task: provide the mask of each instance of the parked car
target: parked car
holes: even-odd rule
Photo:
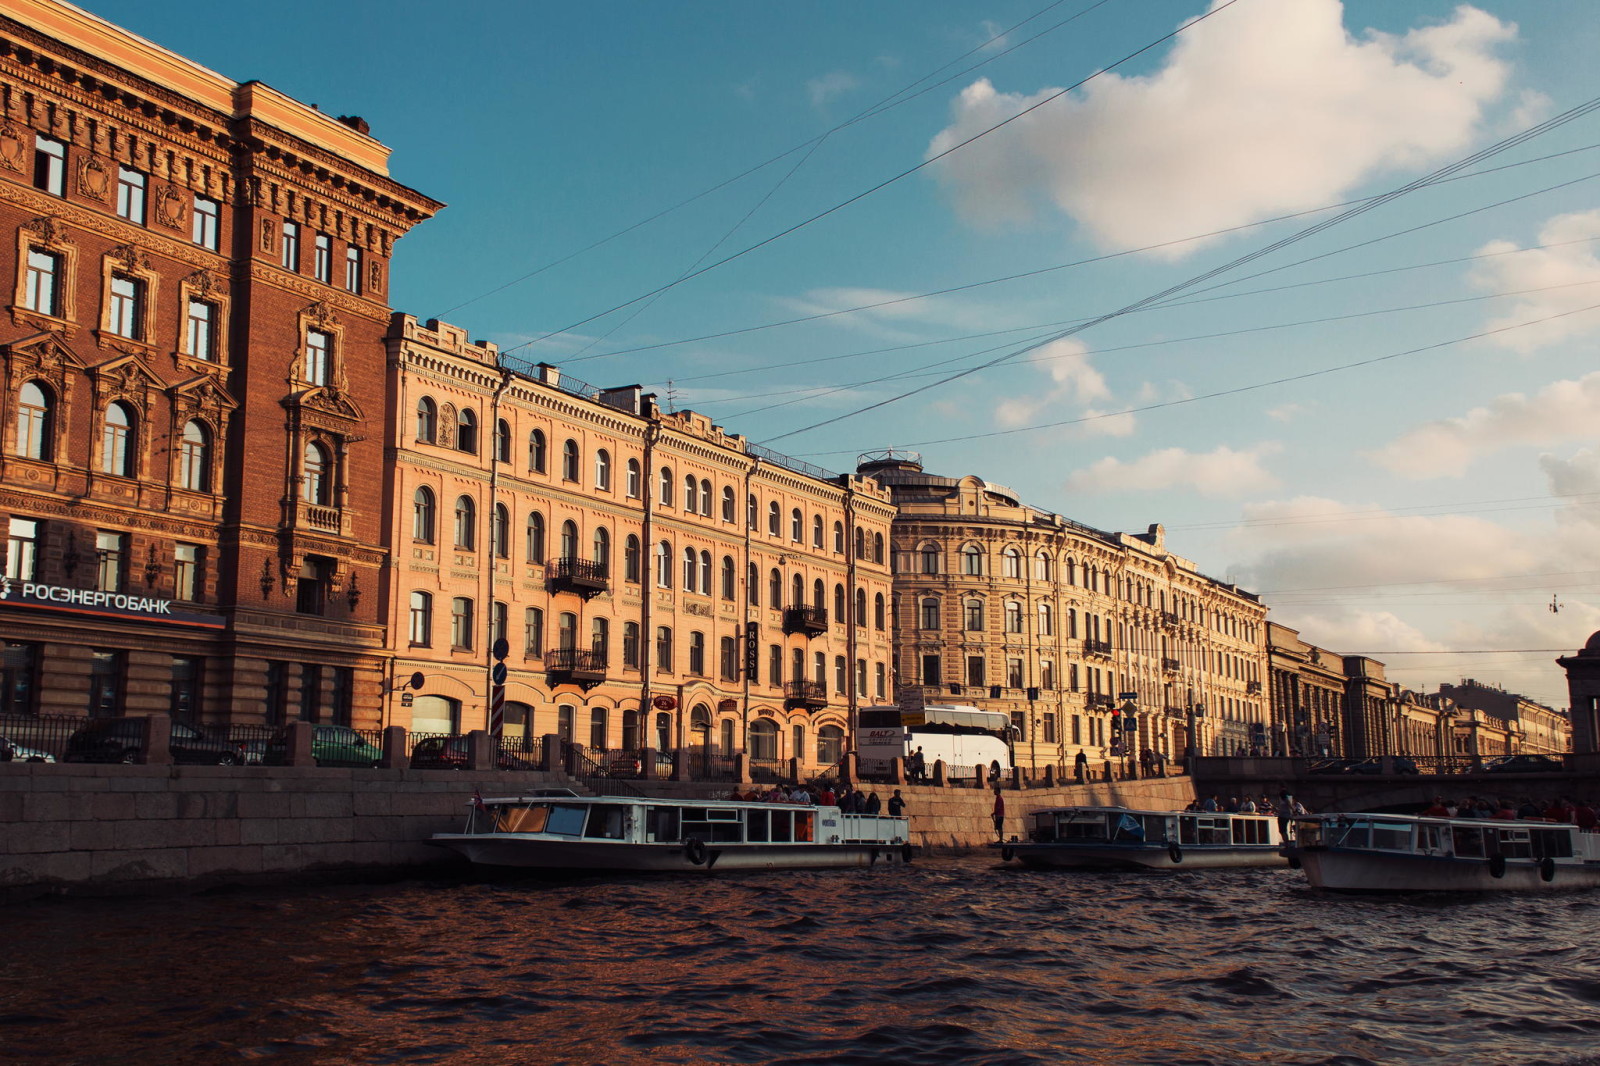
[[[439,769],[462,770],[467,769],[468,757],[468,738],[463,736],[446,737],[427,737],[417,742],[411,754],[410,765],[411,769]],[[498,751],[496,762],[497,770],[532,770],[538,768],[533,764],[502,749]]]
[[[1342,772],[1352,774],[1381,774],[1386,772],[1383,757],[1374,757],[1353,762]],[[1419,768],[1415,761],[1405,756],[1391,756],[1390,760],[1392,768],[1388,772],[1396,774],[1419,774]]]
[[[144,724],[138,718],[120,717],[92,720],[69,737],[63,757],[64,762],[134,763],[140,761],[143,751]],[[174,720],[170,726],[169,753],[174,763],[212,765],[242,765],[245,761],[244,752],[238,744],[209,737],[190,726]]]
[[[7,737],[0,735],[0,761],[11,761],[45,763],[54,763],[57,759],[51,754],[43,750],[23,745]]]
[[[349,726],[325,724],[314,724],[311,751],[315,765],[320,766],[372,768],[381,762],[383,752]],[[284,729],[275,734],[266,744],[259,760],[265,765],[285,765],[288,761],[288,747],[289,729]]]
[[[1540,754],[1524,753],[1499,757],[1488,762],[1484,768],[1486,772],[1499,773],[1530,773],[1557,772],[1566,769],[1563,760]]]

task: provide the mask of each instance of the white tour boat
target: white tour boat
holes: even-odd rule
[[[991,844],[1007,862],[1014,858],[1031,867],[1182,869],[1282,865],[1285,861],[1276,816],[1244,813],[1136,810],[1117,806],[1043,808],[1027,813],[1028,840]]]
[[[434,833],[428,842],[457,852],[473,863],[488,866],[556,870],[670,871],[823,868],[909,862],[913,855],[907,818],[844,813],[836,806],[814,806],[796,803],[632,797],[586,797],[564,790],[545,790],[539,794],[474,800],[462,833]]]
[[[1587,832],[1574,825],[1530,820],[1491,820],[1349,812],[1296,819],[1296,842],[1287,849],[1291,865],[1300,865],[1313,888],[1369,892],[1559,890],[1591,888],[1600,885],[1600,833]]]

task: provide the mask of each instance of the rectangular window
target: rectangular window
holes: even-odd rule
[[[1040,664],[1040,688],[1046,690],[1052,690],[1056,687],[1053,661],[1043,660]]]
[[[303,614],[320,616],[325,613],[327,602],[327,593],[333,570],[333,562],[329,559],[313,556],[307,558],[296,581],[296,611]]]
[[[286,722],[288,699],[288,663],[281,661],[268,661],[265,682],[265,724],[269,726],[281,726]]]
[[[452,600],[451,644],[454,649],[470,650],[473,646],[473,603],[471,599],[459,597]]]
[[[880,662],[875,664],[875,697],[880,701],[886,699],[886,668],[885,664]]]
[[[773,686],[779,686],[783,685],[782,666],[782,648],[777,645],[769,645],[769,660],[768,683]]]
[[[35,698],[39,668],[42,658],[40,645],[7,641],[0,645],[0,715],[14,715],[31,716],[37,713]]]
[[[332,667],[331,690],[330,697],[333,723],[337,725],[350,726],[353,720],[354,669],[350,667]]]
[[[123,218],[140,225],[145,225],[146,175],[126,167],[119,167],[117,190],[117,214]]]
[[[362,253],[360,248],[354,245],[348,245],[346,252],[345,275],[345,287],[349,292],[359,295],[361,291]]]
[[[1019,689],[1023,687],[1023,664],[1021,658],[1007,658],[1007,688]]]
[[[640,631],[637,623],[629,622],[624,624],[622,646],[622,662],[624,667],[638,669],[640,665]]]
[[[985,659],[981,656],[967,656],[967,672],[966,685],[978,687],[985,685]]]
[[[91,655],[87,710],[90,717],[118,717],[122,711],[122,693],[125,656],[123,652],[95,649]]]
[[[307,664],[301,667],[301,684],[299,714],[300,720],[314,723],[320,721],[322,669],[320,665]]]
[[[723,680],[734,681],[738,679],[738,642],[735,637],[725,636],[720,639],[720,675]]]
[[[174,719],[193,726],[198,723],[200,715],[202,660],[198,658],[174,656],[171,661],[171,684],[169,704],[169,713]]]
[[[325,234],[319,233],[314,236],[314,257],[313,262],[314,276],[317,280],[326,284],[332,284],[332,238]]]
[[[59,197],[65,195],[65,145],[53,139],[36,135],[34,159],[34,174],[33,183],[36,188]]]
[[[937,686],[943,683],[942,678],[942,660],[940,655],[936,654],[922,655],[922,684],[926,686]]]
[[[297,223],[285,221],[282,228],[281,255],[281,263],[284,268],[298,273],[300,268],[299,263],[300,259],[299,238],[300,228]]]
[[[542,609],[529,607],[525,611],[525,654],[530,657],[541,657],[543,652],[543,639],[544,613]]]
[[[307,330],[306,354],[304,380],[314,385],[322,386],[328,384],[331,338],[329,334],[316,330]]]
[[[137,340],[143,339],[142,326],[144,314],[144,286],[142,281],[114,274],[110,286],[110,310],[108,327],[112,334]]]
[[[1071,716],[1071,743],[1075,745],[1082,745],[1082,721],[1081,716],[1075,714]]]
[[[1057,717],[1055,713],[1047,711],[1042,714],[1042,723],[1043,741],[1047,744],[1054,744],[1058,742],[1057,733]]]
[[[104,592],[122,592],[124,565],[126,550],[126,535],[101,531],[96,535],[96,546],[98,566],[97,581],[97,590]]]
[[[219,204],[214,200],[197,196],[194,201],[193,214],[192,239],[195,244],[212,251],[219,250],[219,231],[220,211]]]
[[[200,583],[199,579],[200,549],[199,545],[180,543],[175,546],[174,563],[174,599],[186,601],[195,601],[199,600]]]
[[[190,299],[188,303],[186,338],[186,350],[191,356],[208,361],[214,360],[214,345],[213,326],[214,306],[208,302]]]
[[[5,576],[11,580],[31,581],[36,579],[39,535],[39,524],[36,520],[12,517],[9,521]]]
[[[24,296],[24,307],[54,317],[60,317],[60,304],[59,300],[60,284],[61,256],[31,248],[28,252]]]
[[[432,607],[432,596],[424,591],[414,591],[410,594],[408,639],[411,645],[417,647],[427,647],[431,645]]]

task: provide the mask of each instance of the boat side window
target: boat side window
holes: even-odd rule
[[[508,808],[502,813],[499,821],[502,831],[535,833],[546,831],[550,810],[547,805]]]
[[[1509,858],[1530,858],[1532,854],[1532,848],[1528,830],[1524,829],[1499,829],[1500,853]]]
[[[740,842],[742,838],[742,827],[739,808],[684,808],[682,816],[682,832],[685,839],[695,837],[707,842],[723,843]]]
[[[1268,844],[1267,822],[1263,819],[1256,818],[1235,818],[1233,822],[1233,842],[1237,844]]]
[[[1057,824],[1057,840],[1062,842],[1085,841],[1103,841],[1107,839],[1106,822],[1103,815],[1079,815],[1067,814],[1059,817]]]
[[[810,842],[814,839],[813,830],[814,811],[800,811],[794,813],[794,839],[798,842]]]
[[[1179,839],[1182,844],[1193,844],[1197,842],[1197,817],[1179,817]]]
[[[583,806],[570,806],[556,805],[551,807],[545,831],[549,833],[570,836],[578,836],[582,835],[586,818],[587,808]]]
[[[749,809],[746,813],[746,840],[752,842],[767,842],[769,838],[769,812],[765,810]]]
[[[1535,855],[1540,858],[1547,857],[1569,857],[1573,855],[1571,831],[1563,829],[1537,829],[1531,831],[1532,839],[1535,846]]]
[[[1419,850],[1432,854],[1442,854],[1445,850],[1445,844],[1444,827],[1436,825],[1419,825]]]
[[[1147,842],[1164,842],[1170,839],[1168,830],[1169,820],[1166,815],[1142,815],[1144,837]]]
[[[1374,822],[1372,826],[1372,848],[1386,850],[1409,851],[1411,847],[1411,825],[1407,823],[1390,823]]]
[[[770,812],[771,816],[771,841],[787,843],[793,840],[792,830],[793,812],[785,810],[775,810]]]
[[[648,842],[675,842],[680,840],[678,809],[674,807],[652,807],[647,808],[646,817],[646,838]]]
[[[1482,831],[1477,827],[1462,827],[1458,826],[1452,828],[1454,854],[1459,857],[1482,857],[1484,853]]]
[[[1196,820],[1197,838],[1194,842],[1200,844],[1227,845],[1232,843],[1232,835],[1228,819],[1224,817],[1201,817]]]
[[[624,809],[620,806],[597,804],[590,807],[584,836],[588,838],[615,839],[624,839]]]
[[[1354,848],[1368,848],[1370,839],[1368,822],[1363,821],[1341,824],[1337,829],[1334,842],[1334,846]]]

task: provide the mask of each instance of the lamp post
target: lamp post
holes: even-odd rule
[[[1187,690],[1187,734],[1185,750],[1185,756],[1188,773],[1193,776],[1195,769],[1195,761],[1199,753],[1199,748],[1197,734],[1197,719],[1204,716],[1204,705],[1195,703],[1192,687]]]

